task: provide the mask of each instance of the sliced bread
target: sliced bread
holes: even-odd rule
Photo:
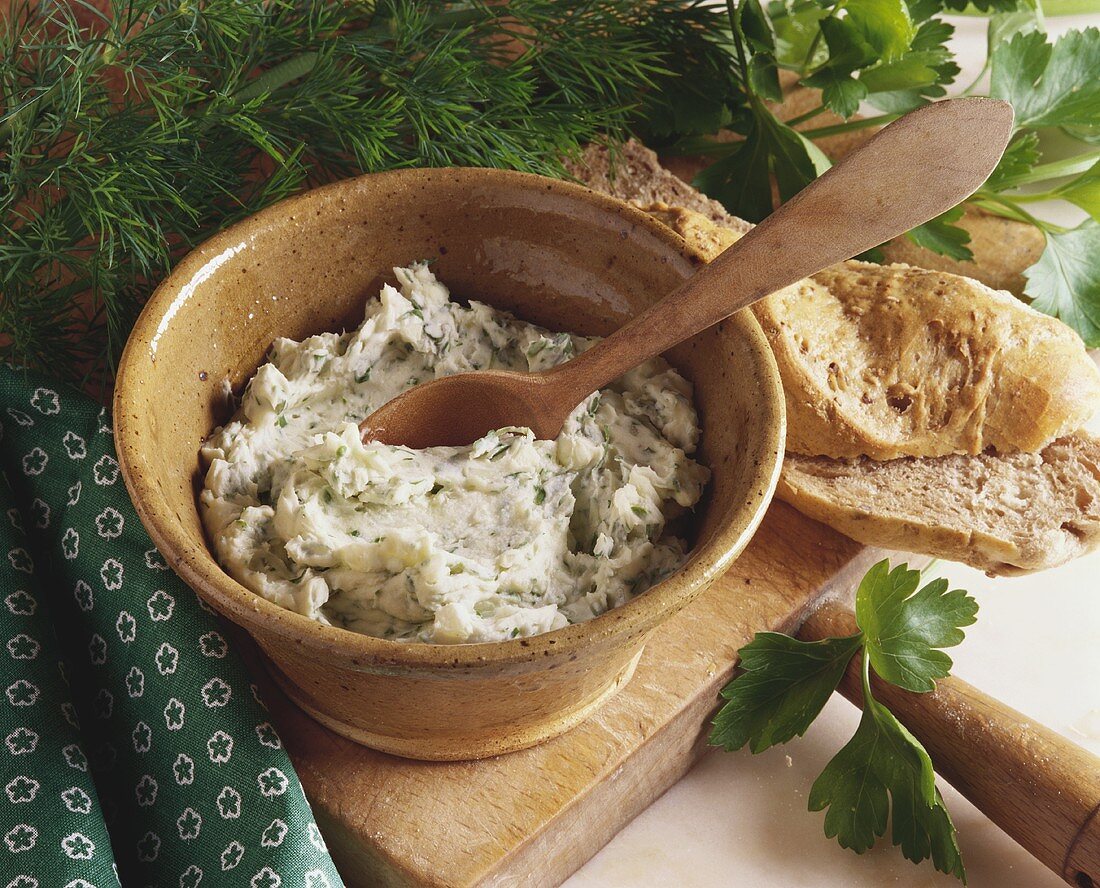
[[[789,450],[803,454],[888,460],[904,456],[940,456],[957,453],[1036,451],[1052,440],[1080,429],[1096,411],[1100,396],[1100,372],[1089,357],[1080,338],[1063,323],[1030,308],[1006,293],[995,291],[972,279],[901,265],[884,266],[852,261],[825,270],[758,303],[756,314],[768,337],[789,393]]]
[[[1058,565],[1100,544],[1100,446],[1095,439],[1079,434],[1049,443],[1040,453],[949,455],[936,458],[838,459],[788,454],[776,497],[866,544],[930,554],[967,563],[997,574],[1023,573]],[[636,144],[627,144],[615,182],[609,183],[606,150],[590,149],[585,163],[594,163],[595,176],[578,167],[578,175],[594,186],[641,206],[691,243],[708,258],[713,258],[752,227],[729,214],[660,167],[654,155]],[[828,284],[805,281],[811,299],[829,302],[825,317],[842,323],[848,310],[830,287],[858,290],[860,276],[884,275],[885,298],[903,298],[915,289],[931,288],[933,297],[964,302],[946,319],[928,318],[925,325],[979,310],[967,304],[974,294],[983,312],[1001,305],[1014,313],[1018,304],[1000,302],[1005,296],[958,277],[949,297],[935,294],[939,274],[901,266],[883,269],[854,262],[829,271]],[[798,445],[815,450],[815,408],[824,391],[812,372],[792,373],[804,359],[801,340],[779,324],[778,309],[765,304],[756,311],[780,353],[793,346],[790,361],[779,361],[788,398],[789,428],[805,423]],[[1074,426],[1074,410],[1087,415],[1098,390],[1096,373],[1077,341],[1060,360],[1046,332],[1039,334],[1038,354],[1055,354],[1054,372],[1074,376],[1071,386],[1037,371],[1040,378],[1051,379],[1063,420],[1051,423],[1024,416],[1033,431],[1044,424]],[[831,340],[808,309],[796,332],[828,367]],[[1016,345],[1023,350],[1002,356],[1004,361],[1026,360],[1035,368],[1037,361],[1026,336]],[[857,415],[840,440],[860,441],[862,423]],[[1037,321],[1040,330],[1055,322],[1027,310],[1024,325]],[[1052,338],[1057,344],[1072,333],[1056,331]],[[827,427],[818,441],[834,441]],[[858,452],[880,447],[873,439]],[[878,345],[868,351],[886,359]],[[1019,368],[1007,367],[1008,375],[1019,376]],[[858,313],[850,328],[859,330]],[[1081,403],[1071,404],[1076,389]]]
[[[753,308],[776,355],[788,400],[788,452],[849,458],[865,455],[880,460],[961,453],[1036,451],[1051,441],[1081,428],[1100,406],[1100,373],[1078,336],[1059,320],[1040,314],[1012,297],[968,278],[901,265],[882,266],[850,260],[763,299]],[[643,207],[712,259],[744,233],[742,228],[728,228],[689,210],[657,203]]]
[[[729,214],[719,202],[709,198],[664,168],[655,153],[634,140],[630,140],[612,150],[603,145],[590,144],[577,161],[566,161],[567,171],[590,188],[642,207],[657,202],[690,211],[724,227],[743,232],[752,228],[752,224]]]
[[[905,551],[925,553],[970,564],[991,574],[1012,575],[1056,567],[1100,545],[1100,440],[1083,433],[1055,440],[1039,453],[956,455],[934,458],[904,458],[883,462],[868,459],[842,460],[788,454],[776,495],[806,514],[863,543]]]

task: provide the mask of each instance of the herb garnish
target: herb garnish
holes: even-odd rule
[[[724,102],[716,95],[693,95],[673,120],[651,120],[651,136],[672,153],[708,153],[717,159],[697,176],[695,184],[738,216],[757,222],[773,210],[772,177],[783,202],[830,166],[814,140],[890,122],[910,110],[942,96],[960,71],[946,45],[954,27],[938,16],[965,7],[965,0],[820,0],[813,2],[727,0],[731,67],[740,92],[734,103]],[[989,73],[988,94],[1014,104],[1017,132],[997,170],[966,203],[984,211],[1037,227],[1046,237],[1046,248],[1038,261],[1027,270],[1024,294],[1036,308],[1063,319],[1092,347],[1100,347],[1100,79],[1100,29],[1070,31],[1052,43],[1045,34],[1042,12],[1037,0],[983,0],[975,5],[989,14],[989,56],[981,76],[962,92],[973,94]],[[960,206],[908,232],[909,238],[920,246],[963,262],[973,258]],[[769,103],[782,100],[778,71],[794,72],[800,84],[821,90],[821,104],[800,116],[781,122]],[[1033,216],[1025,205],[1042,200],[1065,200],[1085,210],[1091,218],[1071,230]],[[1039,135],[1054,128],[1078,143],[1072,157],[1044,162]],[[846,122],[814,127],[802,126],[828,111]],[[883,113],[852,120],[862,101]],[[710,135],[723,128],[741,137],[716,141]],[[880,259],[876,250],[865,258]]]
[[[740,652],[742,673],[721,691],[726,702],[715,718],[710,743],[732,751],[747,745],[754,754],[805,733],[838,685],[852,657],[860,652],[864,713],[856,733],[814,782],[809,795],[809,810],[826,810],[825,833],[858,853],[866,852],[886,831],[888,817],[892,819],[891,841],[914,863],[930,857],[937,869],[966,881],[954,827],[935,784],[931,758],[917,739],[873,696],[870,681],[871,669],[883,680],[915,693],[934,690],[936,680],[947,676],[953,661],[942,649],[961,643],[963,628],[975,622],[978,603],[963,590],[950,590],[946,579],[934,579],[918,590],[921,574],[903,564],[891,570],[886,560],[875,564],[864,577],[856,592],[856,621],[861,631],[853,636],[806,642],[778,633],[759,633]]]
[[[104,4],[14,0],[0,17],[0,332],[0,356],[80,380],[88,373],[107,375],[142,302],[177,258],[213,232],[317,181],[397,167],[458,165],[504,167],[562,176],[563,159],[591,140],[622,137],[646,92],[682,75],[685,82],[704,83],[725,56],[716,39],[722,11],[680,0],[513,0],[506,4],[475,2],[268,0],[119,0]]]
[[[964,0],[730,0],[726,8],[694,0],[515,0],[505,4],[475,2],[198,0],[188,3],[125,0],[103,5],[16,0],[0,19],[0,157],[0,357],[79,380],[107,376],[143,300],[179,256],[211,233],[311,184],[360,172],[407,166],[474,165],[565,175],[562,160],[593,139],[614,141],[633,132],[666,152],[713,154],[715,161],[696,182],[739,216],[756,221],[772,210],[770,177],[785,200],[829,166],[814,140],[886,122],[942,95],[959,71],[946,44],[954,28],[940,17],[967,5]],[[1100,32],[1092,28],[1047,41],[1038,0],[978,0],[973,5],[989,15],[989,93],[1015,105],[1020,130],[999,168],[968,204],[1040,228],[1047,248],[1027,273],[1026,295],[1038,309],[1062,318],[1092,346],[1100,346],[1100,85]],[[957,208],[909,232],[916,243],[959,260],[971,258]],[[822,90],[820,106],[781,122],[770,105],[781,98],[779,71],[793,72],[802,84]],[[1092,217],[1071,230],[1033,217],[1025,205],[1041,199],[1066,200]],[[1038,134],[1055,127],[1081,145],[1076,157],[1044,161]],[[803,127],[828,110],[846,119],[843,123]],[[882,112],[866,119],[850,119],[862,101]],[[714,140],[721,129],[741,138]]]

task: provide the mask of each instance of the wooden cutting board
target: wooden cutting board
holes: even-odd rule
[[[824,594],[846,591],[873,560],[880,556],[776,501],[747,551],[711,589],[652,635],[631,682],[592,717],[567,734],[535,748],[479,762],[433,763],[404,760],[357,746],[310,720],[268,682],[265,694],[340,871],[351,888],[557,886],[678,779],[703,752],[711,714],[718,704],[718,691],[732,676],[736,651],[758,631],[792,629]]]
[[[794,629],[822,598],[849,592],[865,570],[885,553],[868,549],[774,501],[753,542],[725,576],[696,601],[652,635],[631,682],[595,714],[568,734],[535,748],[480,762],[431,763],[403,760],[362,748],[328,731],[295,708],[269,680],[266,695],[340,871],[351,888],[513,888],[551,888],[560,884],[689,769],[702,753],[719,692],[732,675],[736,653],[757,631]],[[1019,288],[1022,271],[1041,250],[1041,235],[1030,227],[973,212],[963,222],[972,235],[976,261],[962,266],[901,241],[888,247],[890,259],[973,276],[995,287]],[[816,92],[799,89],[789,93],[781,111],[786,117],[819,103]],[[688,182],[701,164],[696,158],[677,159],[674,171]],[[857,139],[827,147],[837,157],[870,133],[863,131]]]

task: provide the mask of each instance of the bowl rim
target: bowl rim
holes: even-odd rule
[[[200,556],[185,535],[154,479],[146,473],[140,440],[127,409],[140,382],[142,370],[159,337],[158,330],[179,310],[178,293],[216,257],[262,231],[277,227],[306,207],[354,191],[370,181],[395,180],[415,183],[442,177],[461,184],[529,188],[589,204],[647,230],[672,251],[694,265],[704,257],[672,230],[632,205],[578,184],[515,171],[470,167],[397,169],[339,180],[284,199],[216,233],[185,255],[153,292],[136,321],[120,358],[113,400],[116,450],[123,478],[141,522],[175,573],[200,596],[226,617],[251,632],[273,633],[362,670],[390,667],[434,670],[531,663],[545,656],[568,654],[627,635],[643,634],[681,609],[727,569],[747,544],[761,522],[778,481],[782,463],[786,425],[785,402],[778,367],[760,325],[750,311],[743,311],[722,322],[739,328],[743,346],[758,356],[762,393],[758,445],[744,456],[755,461],[754,492],[710,540],[692,549],[683,565],[668,577],[627,602],[592,619],[538,635],[495,642],[436,644],[387,640],[324,624],[263,598],[224,572],[206,543]]]

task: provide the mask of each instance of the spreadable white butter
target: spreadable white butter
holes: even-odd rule
[[[399,289],[388,285],[367,305],[364,323],[349,334],[324,333],[299,342],[280,338],[246,389],[237,417],[211,435],[202,450],[208,469],[201,499],[204,522],[220,563],[242,584],[271,601],[322,622],[387,639],[440,643],[495,641],[537,634],[591,618],[632,598],[676,569],[684,560],[683,542],[664,533],[667,521],[698,502],[709,471],[690,458],[700,435],[689,383],[660,359],[647,362],[578,406],[555,441],[536,441],[529,429],[499,429],[467,447],[418,450],[361,441],[356,424],[395,395],[423,381],[477,369],[540,370],[566,361],[595,340],[551,333],[479,303],[456,303],[424,263],[395,271]]]

